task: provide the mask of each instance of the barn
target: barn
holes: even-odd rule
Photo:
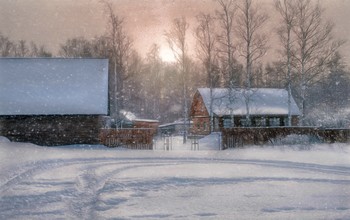
[[[103,126],[103,120],[108,113],[108,59],[76,59],[54,58],[0,58],[0,136],[5,136],[12,141],[23,142],[29,142],[41,145],[49,145],[47,146],[83,143],[86,144],[98,144],[99,129]]]
[[[212,104],[214,123],[213,131],[219,131],[223,128],[238,127],[243,127],[246,125],[247,105],[249,110],[251,121],[251,126],[258,127],[284,126],[287,124],[288,116],[288,92],[284,89],[260,88],[249,89],[251,90],[239,89],[232,90],[225,88],[216,88],[212,89],[212,96],[209,88],[199,88],[194,95],[190,111],[190,117],[193,122],[191,133],[201,135],[205,135],[209,134],[211,130],[210,116],[211,102]],[[297,125],[300,114],[300,111],[292,96],[291,104],[292,125]]]

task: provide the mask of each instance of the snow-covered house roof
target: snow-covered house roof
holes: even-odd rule
[[[106,115],[108,110],[108,59],[75,59],[53,58],[0,58],[0,115],[58,115],[89,114]]]
[[[225,88],[214,88],[213,91],[213,113],[219,116],[232,115],[246,115],[247,113],[246,103],[248,103],[250,115],[288,115],[288,92],[284,89],[258,88],[254,88],[249,90],[241,89],[236,89],[232,90]],[[198,91],[202,97],[207,111],[210,112],[210,101],[211,97],[209,88],[199,88]],[[292,96],[291,103],[291,115],[300,115],[300,111]]]
[[[125,110],[121,110],[120,113],[122,120],[123,120],[131,122],[144,122],[157,123],[160,121],[151,119],[138,118],[133,112]]]

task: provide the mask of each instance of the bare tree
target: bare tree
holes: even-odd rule
[[[223,59],[222,65],[224,74],[228,76],[228,84],[230,88],[238,87],[240,83],[240,77],[235,69],[235,61],[234,56],[235,48],[233,43],[234,27],[234,18],[237,7],[236,0],[216,0],[219,5],[219,9],[215,12],[222,32],[219,35],[220,49],[220,53]]]
[[[15,46],[13,42],[9,40],[9,38],[5,36],[3,36],[0,32],[0,53],[1,57],[5,57],[14,56]]]
[[[314,3],[312,0],[297,0],[293,2],[296,13],[296,24],[293,30],[296,37],[295,44],[296,42],[296,51],[294,55],[296,62],[296,66],[299,76],[299,94],[301,101],[301,111],[302,115],[301,120],[301,124],[303,124],[303,119],[305,114],[306,94],[309,86],[318,80],[325,72],[328,63],[339,48],[345,41],[338,41],[333,39],[332,35],[334,24],[330,22],[325,22],[323,18],[323,10],[321,7],[319,2]]]
[[[279,61],[275,61],[266,63],[264,70],[264,78],[265,76],[264,85],[261,87],[279,88],[283,88],[284,86],[285,77],[284,72],[285,72],[283,68],[284,64],[282,64],[282,61],[278,60]]]
[[[228,107],[232,107],[236,99],[236,92],[235,90],[241,86],[241,81],[242,67],[235,58],[235,53],[238,47],[234,46],[235,32],[235,19],[237,8],[237,0],[216,0],[219,6],[219,7],[216,11],[216,18],[218,22],[221,31],[218,36],[219,42],[219,54],[221,69],[222,73],[224,77],[224,86],[228,88],[228,98],[229,102]],[[234,117],[233,115],[234,109],[230,109],[231,115],[232,125],[234,125]]]
[[[198,57],[201,61],[204,67],[207,77],[207,85],[210,90],[210,108],[209,112],[210,118],[210,127],[212,133],[214,128],[213,111],[213,88],[218,84],[219,80],[218,65],[217,66],[218,58],[217,49],[218,43],[218,39],[216,33],[215,18],[208,14],[200,14],[196,17],[197,19],[198,25],[195,31],[195,35],[197,42],[197,48]]]
[[[245,62],[245,87],[244,94],[247,114],[246,115],[246,125],[249,126],[251,125],[250,113],[249,104],[250,100],[250,96],[253,94],[250,90],[252,85],[253,72],[254,64],[266,54],[267,48],[267,38],[265,34],[261,33],[264,26],[268,18],[267,14],[263,13],[258,10],[258,5],[253,5],[253,0],[244,0],[242,5],[238,5],[237,28],[237,36],[239,40],[239,51],[240,55],[244,58]]]
[[[224,77],[226,82],[224,83],[225,87],[228,87],[228,97],[229,103],[228,107],[231,108],[233,105],[233,103],[236,99],[234,90],[240,87],[241,81],[241,74],[239,70],[235,67],[238,66],[234,55],[236,48],[233,43],[234,35],[234,24],[235,14],[237,9],[237,5],[236,0],[215,0],[218,2],[219,8],[216,12],[216,15],[221,32],[218,36],[220,45],[219,46],[219,53],[222,71],[223,75],[228,77]],[[230,109],[231,115],[232,125],[234,125],[234,120],[233,109]]]
[[[86,39],[83,37],[76,37],[78,38],[73,38],[69,39],[63,44],[61,44],[60,49],[58,55],[67,58],[77,58],[92,57],[91,42]]]
[[[43,45],[38,46],[38,45],[33,42],[31,42],[30,45],[30,56],[33,57],[52,57],[52,53],[48,51],[46,47]]]
[[[12,41],[7,37],[3,35],[0,32],[0,57],[52,57],[52,53],[51,53],[46,49],[44,45],[38,46],[33,42],[30,42],[29,47],[25,40],[21,40],[17,42],[18,43]]]
[[[147,54],[146,63],[145,73],[146,77],[144,80],[146,85],[145,84],[145,88],[147,96],[149,96],[150,100],[149,99],[150,107],[149,107],[151,114],[152,118],[159,119],[161,116],[160,110],[162,98],[163,89],[162,70],[162,61],[160,57],[160,46],[157,44],[153,44]],[[153,91],[158,91],[156,92]]]
[[[15,45],[15,56],[18,57],[25,57],[29,56],[29,54],[30,52],[26,42],[27,41],[21,40]]]
[[[119,17],[114,13],[113,6],[110,1],[102,1],[105,7],[105,9],[108,19],[108,24],[107,31],[106,35],[109,41],[109,44],[111,48],[110,66],[112,67],[110,73],[110,78],[112,79],[110,82],[110,109],[109,109],[111,116],[117,120],[119,116],[119,112],[123,107],[123,97],[124,87],[123,81],[129,78],[130,76],[128,73],[128,60],[132,51],[132,41],[129,37],[125,32],[124,27],[124,19]]]
[[[242,5],[238,6],[237,27],[237,36],[239,40],[239,51],[240,55],[244,58],[245,62],[245,73],[246,71],[245,84],[247,89],[251,88],[253,73],[254,63],[260,59],[266,54],[267,48],[267,39],[266,34],[262,33],[263,28],[268,18],[267,14],[263,13],[259,10],[259,5],[254,5],[252,0],[244,0]]]
[[[186,143],[187,135],[188,111],[188,107],[187,92],[188,88],[187,83],[187,53],[186,34],[189,27],[185,17],[181,17],[183,18],[178,18],[174,19],[170,31],[166,32],[165,35],[169,46],[173,52],[177,61],[178,66],[181,74],[181,78],[183,90],[183,115],[184,125],[183,138],[183,142]]]
[[[92,57],[101,58],[109,58],[109,57],[111,54],[111,50],[109,44],[108,38],[104,35],[96,37],[91,41],[91,49]]]
[[[296,24],[296,10],[293,8],[291,0],[275,0],[275,7],[280,16],[281,24],[277,31],[282,48],[281,53],[283,59],[287,59],[283,61],[283,66],[287,69],[283,72],[286,72],[286,77],[288,96],[288,121],[287,125],[290,126],[292,125],[291,107],[292,87],[292,66],[293,44],[292,40],[293,29]]]
[[[135,114],[144,115],[144,108],[140,108],[141,94],[143,92],[144,82],[139,78],[141,78],[141,74],[144,68],[144,65],[143,60],[139,54],[134,50],[132,50],[132,51],[129,58],[128,57],[127,67],[128,77],[123,78],[123,100],[122,98],[123,104],[122,102],[123,106],[126,110],[132,110]],[[138,76],[136,77],[133,76]]]

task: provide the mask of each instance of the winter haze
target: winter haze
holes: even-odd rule
[[[273,0],[253,0],[258,5],[254,25],[266,22],[258,32],[253,50],[248,45],[249,26],[241,20],[249,17],[249,0],[245,1],[247,7],[225,27],[233,9],[225,16],[222,12],[230,0],[0,0],[0,219],[277,219],[350,219],[350,43],[343,43],[350,37],[350,0],[319,0],[325,13],[311,7],[311,15],[322,19],[311,19],[303,13],[307,6],[298,8],[291,17],[296,24],[283,28]],[[197,45],[204,42],[209,33],[216,42],[210,54]],[[313,31],[306,34],[302,31],[309,20]],[[201,12],[215,14],[215,18],[206,15],[196,16]],[[299,0],[294,2],[314,3],[318,0]],[[326,24],[329,19],[335,24],[334,30]],[[180,46],[169,47],[186,38]],[[177,55],[176,63],[172,53]]]

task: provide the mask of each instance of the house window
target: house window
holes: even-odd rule
[[[195,124],[197,125],[197,130],[200,130],[200,123]]]
[[[205,121],[203,124],[203,130],[206,130],[207,129],[207,125]]]
[[[280,126],[280,118],[270,118],[269,120],[270,126]]]
[[[288,117],[284,117],[283,120],[283,126],[288,126]]]
[[[242,118],[241,120],[240,118],[240,122],[241,126],[245,127],[246,125],[247,127],[247,120]]]
[[[233,127],[232,124],[232,119],[227,118],[229,119],[224,119],[223,124],[224,128],[229,128]]]
[[[255,123],[257,127],[265,127],[266,125],[266,119],[262,117],[263,118],[257,118],[255,119]]]

